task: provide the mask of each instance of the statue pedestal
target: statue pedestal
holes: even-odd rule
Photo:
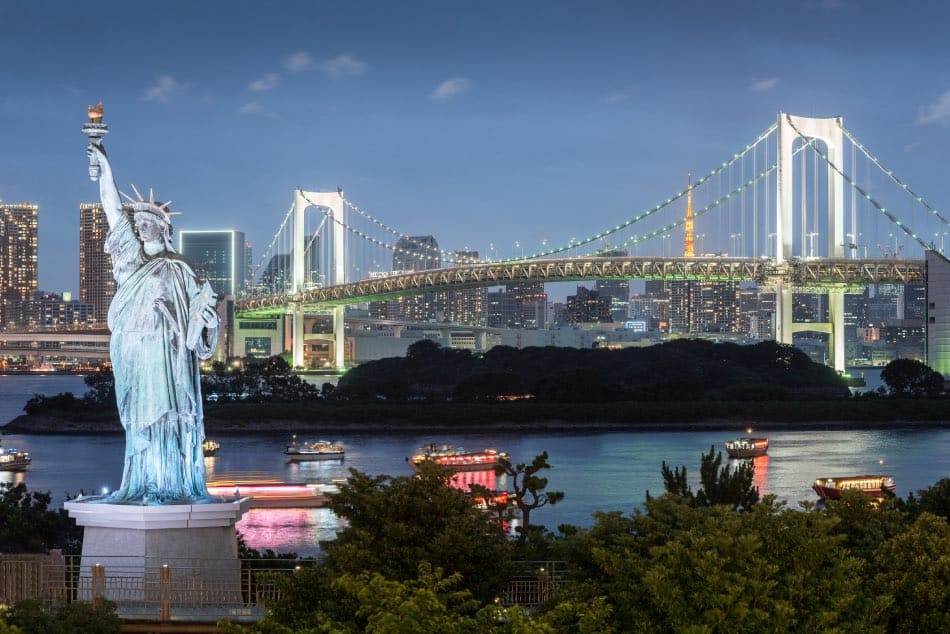
[[[99,503],[92,498],[65,502],[64,507],[84,530],[82,557],[73,572],[79,598],[89,600],[102,597],[115,602],[122,618],[155,618],[156,613],[167,620],[173,613],[180,618],[199,620],[203,614],[220,614],[220,608],[242,605],[242,572],[238,554],[235,525],[250,505],[250,497],[214,503],[146,506]]]

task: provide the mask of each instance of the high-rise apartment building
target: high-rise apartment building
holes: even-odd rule
[[[106,324],[108,309],[117,287],[112,272],[111,256],[105,252],[104,244],[109,230],[108,220],[100,203],[84,203],[79,206],[79,301],[92,307],[93,318],[97,323]],[[123,206],[125,213],[131,213],[131,206],[127,205]]]
[[[27,302],[31,300],[38,287],[38,206],[30,203],[0,203],[0,319],[3,327],[22,325],[26,320]]]
[[[485,325],[486,319],[487,287],[449,291],[446,295],[446,317],[449,322],[470,325]],[[478,251],[456,251],[454,255],[457,262],[466,262],[477,261],[479,256]]]
[[[232,230],[181,230],[179,234],[179,253],[189,261],[199,277],[209,282],[216,294],[233,296],[245,287],[246,271],[245,237],[243,232]]]

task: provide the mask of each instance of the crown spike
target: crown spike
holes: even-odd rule
[[[131,203],[133,203],[138,202],[133,198],[125,193],[120,191],[119,194]]]
[[[152,188],[149,188],[149,197],[148,201],[149,203],[154,204],[155,202],[154,193]]]
[[[158,207],[164,211],[168,211],[167,210],[172,201],[168,201],[158,206]]]
[[[142,195],[133,183],[130,183],[131,186],[135,194],[138,198],[138,202],[144,202],[145,200],[142,196]]]

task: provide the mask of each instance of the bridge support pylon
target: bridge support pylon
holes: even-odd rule
[[[310,206],[325,209],[328,216],[327,226],[330,239],[319,247],[330,250],[329,257],[324,260],[329,262],[331,270],[322,272],[325,284],[340,285],[346,283],[345,232],[344,202],[341,191],[305,191],[298,188],[294,193],[292,234],[293,238],[292,265],[292,288],[294,293],[302,293],[311,283],[306,274],[306,255],[304,251],[306,243],[305,212]],[[333,365],[338,370],[344,370],[345,336],[345,306],[335,306],[332,310],[334,344],[333,349]],[[304,322],[303,307],[295,302],[290,310],[293,318],[292,341],[293,367],[304,367]]]
[[[837,372],[842,373],[846,372],[845,342],[845,319],[844,315],[845,307],[845,293],[844,289],[833,288],[828,291],[828,316],[831,328],[829,344],[832,366]]]

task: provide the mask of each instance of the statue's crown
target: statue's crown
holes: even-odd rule
[[[157,217],[167,225],[171,225],[171,215],[175,215],[178,212],[172,212],[168,210],[171,200],[160,204],[156,202],[153,190],[149,188],[149,196],[146,200],[137,189],[133,183],[131,186],[137,198],[133,198],[123,192],[119,192],[129,203],[135,213],[148,213]]]

